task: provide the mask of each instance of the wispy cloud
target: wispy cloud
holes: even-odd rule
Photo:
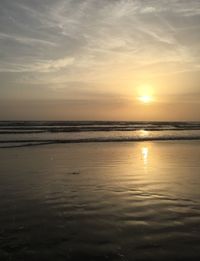
[[[74,62],[74,58],[72,57],[65,57],[65,58],[54,60],[40,60],[36,59],[35,61],[24,63],[24,61],[21,63],[12,63],[12,65],[11,65],[8,63],[1,63],[0,66],[0,72],[22,72],[20,73],[29,72],[36,72],[40,73],[55,72],[67,67],[73,64]]]
[[[36,39],[29,37],[24,37],[24,36],[8,34],[4,33],[0,33],[0,40],[11,41],[18,42],[16,43],[27,45],[36,45],[34,44],[45,45],[56,46],[56,44],[49,41],[40,39]]]
[[[134,83],[141,74],[154,75],[169,74],[181,71],[197,70],[200,66],[199,53],[200,49],[198,43],[200,39],[199,28],[200,4],[198,0],[187,1],[183,0],[152,0],[146,1],[134,0],[108,0],[81,1],[61,0],[29,1],[21,0],[17,1],[5,0],[0,3],[1,7],[0,12],[0,73],[26,73],[26,84],[28,78],[36,83],[57,84],[74,81],[79,77],[85,82],[96,82],[96,86],[111,83],[116,84],[119,80],[124,81],[131,79]],[[34,79],[30,77],[35,73]]]

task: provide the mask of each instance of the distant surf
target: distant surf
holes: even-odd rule
[[[200,122],[143,122],[105,121],[0,121],[0,147],[5,148],[51,144],[60,143],[71,143],[94,142],[112,142],[151,141],[183,140],[200,140]]]

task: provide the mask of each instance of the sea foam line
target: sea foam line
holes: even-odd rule
[[[46,140],[36,140],[32,139],[26,140],[4,140],[0,141],[0,148],[10,148],[17,147],[38,146],[42,145],[59,144],[80,143],[90,143],[119,142],[133,142],[154,141],[178,141],[185,140],[183,141],[196,140],[200,140],[200,136],[187,136],[189,137],[183,136],[179,136],[175,137],[143,137],[131,138],[127,137],[127,138],[122,137],[118,138],[94,138],[74,139],[66,139],[60,140],[62,139]],[[7,144],[9,145],[4,145]]]

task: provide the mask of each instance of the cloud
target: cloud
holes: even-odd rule
[[[199,18],[200,4],[198,0],[187,1],[183,0],[151,0],[147,1],[135,0],[106,0],[82,1],[60,0],[56,1],[50,0],[39,1],[39,0],[20,1],[2,0],[0,12],[0,72],[13,74],[18,73],[24,74],[21,81],[26,77],[26,83],[33,80],[37,84],[44,83],[49,85],[53,82],[59,85],[64,82],[73,81],[79,77],[85,82],[96,82],[96,86],[104,85],[119,81],[137,80],[138,75],[146,74],[151,75],[167,73],[167,74],[196,70],[200,67],[199,54]],[[35,73],[34,79],[31,73]]]
[[[20,73],[29,72],[36,72],[40,73],[55,72],[67,67],[73,64],[74,62],[74,58],[72,57],[65,57],[65,58],[54,60],[40,60],[32,61],[32,63],[19,63],[17,64],[13,63],[11,67],[9,64],[4,63],[0,64],[0,72],[22,72]]]
[[[0,40],[8,40],[20,43],[20,44],[31,45],[38,44],[45,45],[56,46],[56,44],[46,40],[30,38],[31,37],[27,37],[16,35],[11,35],[4,33],[0,33]]]

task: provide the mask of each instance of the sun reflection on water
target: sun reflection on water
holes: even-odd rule
[[[148,164],[148,159],[149,151],[148,147],[143,147],[141,148],[142,158],[145,166],[146,165]]]
[[[145,138],[143,137],[148,137],[149,136],[149,132],[146,130],[140,130],[139,133],[140,137]]]

